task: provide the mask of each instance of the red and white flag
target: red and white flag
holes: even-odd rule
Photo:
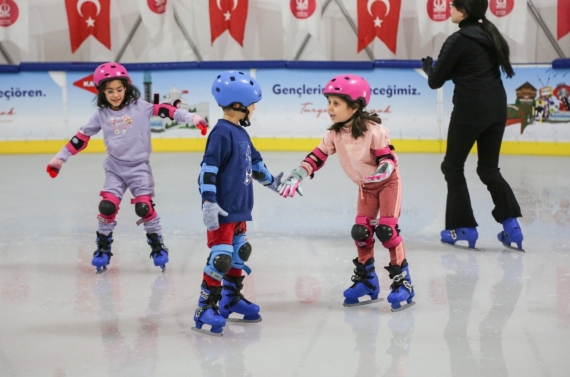
[[[570,32],[570,0],[558,0],[557,9],[557,39],[559,40],[565,36]]]
[[[243,47],[243,42],[248,11],[248,0],[209,0],[210,30],[211,28],[211,40],[212,46],[214,42],[224,31],[229,30],[230,35]]]
[[[29,11],[28,0],[0,0],[0,41],[4,40],[8,40],[12,42],[22,49],[28,51],[29,41]]]
[[[421,44],[422,46],[432,40],[433,37],[440,33],[448,36],[458,29],[457,25],[451,22],[449,0],[416,0],[417,11]]]
[[[322,7],[325,0],[281,0],[282,7],[283,23],[285,33],[291,33],[297,30],[302,30],[310,34],[318,40],[320,36]]]
[[[486,14],[487,19],[493,23],[501,33],[520,44],[524,43],[526,31],[527,7],[527,0],[489,0],[488,10]]]
[[[93,79],[93,74],[91,74],[78,80],[73,83],[74,86],[88,91],[92,93],[97,95],[98,91],[94,84]]]
[[[358,43],[357,52],[361,52],[365,48],[377,37],[384,42],[390,51],[396,54],[396,47],[401,4],[401,0],[357,0],[358,36]]]
[[[73,54],[89,36],[92,35],[107,48],[111,50],[110,25],[110,0],[65,0],[66,9],[67,13],[69,28],[71,48]]]
[[[172,0],[137,0],[143,23],[147,29],[151,38],[154,39],[160,31],[166,22],[174,22],[172,7]]]

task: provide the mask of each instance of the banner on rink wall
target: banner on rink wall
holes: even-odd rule
[[[11,142],[57,142],[58,148],[85,124],[96,110],[95,91],[91,71],[68,71],[26,72],[2,74],[0,82],[0,148],[5,148]],[[243,70],[256,77],[262,89],[263,97],[256,107],[248,133],[261,142],[264,150],[300,150],[299,143],[318,142],[331,124],[327,111],[327,101],[322,92],[327,81],[334,76],[349,71],[332,69],[323,70],[307,69],[265,69]],[[388,128],[398,150],[440,152],[444,146],[452,106],[453,84],[447,83],[440,92],[428,88],[425,76],[420,69],[378,68],[367,70],[349,70],[367,79],[371,86],[372,94],[368,109],[377,113]],[[514,78],[504,80],[508,101],[508,118],[504,141],[509,142],[530,142],[525,150],[531,154],[540,142],[570,144],[570,69],[554,69],[546,67],[516,67]],[[198,114],[207,119],[212,128],[223,113],[211,94],[211,84],[218,73],[224,69],[188,69],[184,70],[154,70],[130,72],[133,83],[140,89],[143,100],[151,102],[157,97],[162,102],[176,103],[179,107]],[[153,138],[167,144],[188,140],[190,145],[203,147],[204,138],[192,124],[182,124],[157,117],[151,119],[150,124]],[[183,146],[176,150],[193,150]],[[92,139],[101,139],[101,135],[97,135]]]

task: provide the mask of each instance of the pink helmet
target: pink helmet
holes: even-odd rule
[[[119,63],[110,62],[99,65],[95,70],[93,76],[93,81],[96,87],[99,87],[101,83],[110,79],[126,78],[130,84],[131,80],[126,69]]]
[[[359,76],[351,74],[342,74],[333,78],[327,83],[323,92],[324,95],[337,95],[346,97],[352,101],[359,101],[363,108],[367,106],[370,100],[371,94],[370,86],[366,80]]]

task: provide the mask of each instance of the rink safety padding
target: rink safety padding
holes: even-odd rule
[[[292,61],[227,61],[156,63],[125,63],[134,84],[140,89],[142,97],[150,102],[157,93],[161,102],[172,102],[175,98],[182,99],[184,108],[197,113],[213,124],[223,115],[211,94],[212,78],[222,70],[243,70],[256,77],[262,87],[263,99],[258,105],[248,132],[260,151],[310,151],[317,145],[330,124],[322,91],[325,83],[333,76],[348,72],[359,74],[371,83],[372,97],[367,109],[377,112],[388,128],[397,153],[445,153],[447,128],[452,109],[453,84],[449,83],[439,90],[430,90],[419,60],[377,60],[352,62]],[[94,88],[90,75],[100,63],[24,62],[18,65],[0,65],[0,154],[19,154],[56,153],[94,113]],[[570,91],[570,82],[563,82],[559,77],[570,77],[570,59],[557,59],[550,65],[515,65],[515,78],[504,81],[507,97],[508,120],[502,150],[503,154],[570,156],[570,104],[566,93]],[[151,119],[152,143],[155,152],[203,152],[206,140],[192,126],[159,119]],[[86,153],[101,153],[106,150],[100,135],[92,137]]]

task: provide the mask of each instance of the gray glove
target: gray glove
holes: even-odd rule
[[[279,193],[278,187],[281,185],[281,181],[283,174],[283,172],[282,172],[275,176],[274,175],[274,179],[272,183],[266,186],[267,187],[277,193]]]
[[[207,228],[207,230],[211,231],[215,230],[219,228],[219,220],[218,216],[228,216],[228,213],[221,208],[217,203],[205,202],[203,204],[203,221]]]

